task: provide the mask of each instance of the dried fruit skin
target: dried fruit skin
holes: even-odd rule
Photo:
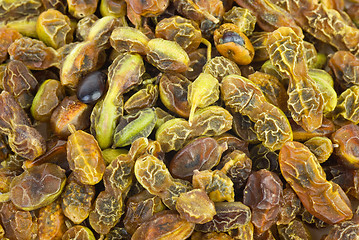
[[[355,85],[351,87],[342,92],[338,98],[336,107],[335,108],[333,112],[334,117],[339,123],[343,121],[349,121],[355,124],[359,124],[359,86]]]
[[[67,230],[64,234],[62,238],[62,240],[94,240],[96,239],[90,229],[81,225],[75,225]]]
[[[281,171],[283,176],[297,194],[303,205],[310,213],[322,220],[330,224],[334,224],[351,219],[353,214],[351,209],[351,205],[349,200],[340,186],[332,182],[327,181],[324,171],[315,157],[306,146],[298,142],[287,142],[282,148],[279,154],[279,160]]]
[[[58,64],[58,55],[55,49],[48,47],[41,41],[34,39],[26,37],[22,37],[13,42],[8,48],[8,52],[12,60],[18,60],[23,62],[29,69],[34,70],[43,70],[49,68]]]
[[[65,216],[71,220],[74,224],[79,224],[85,220],[88,216],[90,212],[95,195],[95,187],[90,185],[85,185],[78,182],[73,175],[69,177],[67,184],[64,189],[61,196],[62,200],[62,209]]]
[[[303,143],[305,144],[317,158],[317,160],[321,163],[325,162],[331,155],[333,152],[333,144],[331,140],[329,138],[325,137],[314,137]]]
[[[339,146],[335,148],[335,153],[341,158],[337,159],[348,168],[359,169],[359,157],[358,153],[359,143],[359,136],[358,138],[359,131],[359,127],[353,124],[349,124],[344,126],[339,129],[333,134],[332,139],[334,144],[338,144]]]
[[[85,104],[78,100],[76,96],[72,96],[70,97],[66,96],[62,101],[55,109],[52,113],[50,120],[51,126],[56,135],[60,136],[62,138],[68,137],[71,133],[68,128],[70,124],[74,125],[75,129],[80,130],[86,129],[90,125],[89,118],[91,108],[89,105]]]
[[[357,222],[351,221],[347,221],[342,223],[334,225],[334,226],[330,231],[328,235],[323,239],[326,240],[342,240],[357,239],[359,234],[358,228],[359,230],[359,225]]]
[[[153,65],[161,71],[185,72],[188,68],[189,64],[189,58],[187,54],[181,47],[179,44],[173,41],[161,39],[162,38],[154,38],[156,39],[151,39],[148,43],[149,52],[147,54],[147,60]]]
[[[41,121],[49,121],[54,110],[58,106],[65,96],[65,92],[64,89],[59,81],[53,79],[49,79],[42,83],[39,88],[33,100],[31,107],[31,113],[34,119]]]
[[[278,231],[281,238],[285,240],[296,239],[311,240],[312,238],[310,233],[306,226],[302,221],[294,220],[287,225],[282,225],[278,227]]]
[[[220,202],[215,204],[216,214],[211,221],[203,224],[196,224],[195,230],[203,232],[226,232],[233,229],[240,227],[249,223],[251,218],[251,212],[249,207],[240,202]]]
[[[283,184],[279,178],[276,174],[264,169],[252,173],[249,177],[243,193],[243,203],[250,207],[252,211],[252,222],[255,227],[257,233],[261,234],[269,229],[276,222],[280,209],[280,203],[282,199],[283,195]]]
[[[147,45],[149,41],[149,38],[143,33],[138,29],[130,27],[118,27],[113,30],[110,37],[110,42],[112,47],[119,52],[124,51],[125,51],[136,53],[140,53],[138,54],[144,55],[148,52],[148,48]]]
[[[174,16],[172,17],[163,19],[156,25],[155,34],[156,38],[162,38],[167,40],[171,40],[176,42],[188,53],[196,50],[201,42],[202,35],[197,23],[193,21],[187,19],[180,16]]]
[[[180,194],[178,199],[176,203],[176,210],[178,211],[182,218],[190,222],[198,224],[202,224],[212,220],[214,215],[216,214],[215,206],[213,202],[209,198],[206,192],[202,189],[195,189],[188,192]]]
[[[185,77],[179,74],[166,73],[159,75],[159,90],[161,102],[171,111],[175,113],[184,118],[188,118],[190,111],[190,106],[188,100],[188,87],[191,82]]]
[[[353,55],[353,54],[348,51],[338,51],[334,53],[334,54],[329,60],[328,64],[335,74],[336,80],[342,87],[344,89],[353,85],[358,85],[359,83],[359,59]]]
[[[189,180],[191,179],[194,170],[207,170],[212,168],[218,164],[220,160],[222,152],[227,149],[226,145],[219,145],[215,139],[208,137],[204,137],[202,138],[198,138],[192,141],[176,153],[176,154],[172,159],[169,166],[169,170],[174,177]]]
[[[125,102],[124,106],[124,110],[128,113],[133,113],[145,108],[149,108],[154,107],[157,101],[159,93],[158,86],[153,84],[148,84],[143,88],[139,90],[135,93]],[[157,123],[157,119],[156,117],[156,121]]]
[[[153,0],[142,1],[138,0],[126,0],[127,3],[130,8],[137,14],[147,17],[154,17],[160,15],[168,7],[169,1],[170,0],[157,0],[159,1]]]
[[[277,107],[268,102],[259,88],[251,81],[239,75],[228,75],[223,80],[221,90],[222,98],[227,106],[231,108],[235,111],[248,116],[255,123],[254,127],[259,140],[264,141],[262,144],[272,150],[277,150],[281,148],[285,142],[292,140],[293,136],[292,131],[287,118],[283,112]]]
[[[233,74],[239,75],[242,73],[241,72],[237,64],[231,60],[222,56],[221,56],[210,59],[203,68],[203,72],[211,74],[214,78],[215,77],[220,83],[224,77],[228,75]]]
[[[284,225],[288,224],[293,220],[295,219],[297,214],[299,214],[299,213],[301,209],[301,203],[299,199],[293,189],[288,185],[287,185],[285,189],[283,191],[283,197],[281,200],[280,206],[280,210],[278,215],[278,219],[276,223],[278,225],[284,224]]]
[[[58,11],[54,9],[49,9],[46,11],[41,13],[37,21],[36,28],[37,35],[39,36],[39,39],[49,46],[50,46],[56,49],[63,46],[73,41],[73,30],[71,27],[70,19],[65,15]]]
[[[2,81],[3,89],[7,91],[13,95],[22,108],[26,109],[30,107],[32,102],[34,98],[35,89],[37,88],[38,82],[29,69],[25,66],[23,62],[17,60],[13,60],[8,63],[5,70]]]
[[[98,4],[98,0],[67,0],[68,8],[68,12],[73,16],[76,18],[82,18],[90,15],[94,13],[95,13]]]
[[[187,221],[180,218],[180,215],[175,212],[171,211],[163,211],[158,213],[157,213],[150,219],[142,224],[136,231],[133,235],[131,239],[136,240],[152,240],[167,239],[180,240],[185,239],[191,235],[194,229],[195,224],[187,222]]]
[[[308,132],[312,132],[321,126],[323,116],[324,100],[315,83],[309,76],[303,49],[303,41],[291,28],[281,27],[275,31],[268,37],[267,48],[272,64],[279,68],[280,72],[284,73],[289,79],[289,86],[287,90],[289,98],[288,101],[288,108],[291,113],[292,118]]]
[[[38,157],[45,153],[46,149],[45,141],[43,137],[35,128],[31,127],[31,123],[28,117],[25,112],[16,101],[14,97],[9,93],[3,90],[0,95],[0,133],[8,135],[8,142],[10,147],[12,151],[25,158],[31,160],[33,160]]]
[[[10,186],[10,198],[14,205],[19,208],[28,211],[40,208],[47,205],[55,200],[61,193],[66,183],[66,179],[65,170],[54,164],[48,163],[47,163],[27,169],[20,175],[14,178]]]
[[[60,201],[56,201],[44,207],[39,210],[39,216],[38,220],[39,226],[39,239],[61,239],[63,234],[66,230],[65,222],[65,218],[62,211]]]
[[[0,27],[0,34],[1,38],[0,43],[0,63],[4,62],[7,59],[8,55],[8,51],[7,51],[10,45],[17,39],[21,38],[22,36],[17,30],[5,27]]]

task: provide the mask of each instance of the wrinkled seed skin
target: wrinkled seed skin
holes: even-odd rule
[[[8,55],[8,47],[16,40],[22,37],[22,35],[16,30],[9,28],[5,27],[1,27],[0,30],[0,63],[4,62],[7,59]]]
[[[279,154],[279,160],[281,171],[283,176],[297,194],[303,205],[309,212],[321,220],[327,223],[332,224],[338,223],[352,218],[353,214],[351,208],[351,204],[348,198],[340,186],[332,182],[326,180],[326,176],[321,166],[315,157],[306,146],[298,142],[289,142],[284,145]]]
[[[90,229],[84,226],[80,225],[74,225],[65,232],[62,238],[62,240],[94,240],[96,239],[94,235]]]
[[[39,214],[38,222],[39,226],[39,239],[54,239],[54,240],[63,238],[62,237],[62,236],[66,230],[65,222],[65,218],[63,213],[61,207],[60,201],[54,201],[54,202],[40,209]]]

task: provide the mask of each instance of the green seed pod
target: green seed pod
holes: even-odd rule
[[[86,40],[95,42],[98,48],[102,49],[106,49],[110,47],[110,41],[109,43],[110,36],[113,30],[120,25],[120,23],[117,18],[110,16],[106,16],[96,21],[91,27]]]
[[[36,31],[39,38],[42,41],[47,45],[52,47],[56,49],[63,46],[68,43],[72,42],[74,29],[71,26],[70,19],[65,15],[58,11],[53,9],[50,9],[42,13],[41,13],[37,21],[36,27]]]
[[[95,105],[91,115],[91,132],[96,138],[99,144],[102,149],[108,148],[112,145],[114,132],[119,119],[123,114],[123,93],[127,92],[133,87],[141,83],[141,77],[145,71],[143,61],[141,55],[126,53],[118,56],[114,61],[109,68],[108,80],[109,82],[109,89],[104,98]]]
[[[133,141],[139,138],[144,137],[148,137],[154,129],[156,123],[157,117],[154,108],[147,108],[136,112],[138,113],[128,115],[121,118],[116,128],[114,136],[114,143],[112,147],[122,147],[130,145]]]
[[[139,30],[135,28],[129,27],[119,27],[115,29],[114,29],[110,37],[110,41],[111,45],[116,51],[121,52],[125,51],[137,53],[144,55],[148,52],[147,43],[148,45],[149,39],[149,38]]]
[[[188,69],[190,61],[187,54],[179,44],[173,41],[161,39],[162,38],[157,38],[149,40],[148,45],[149,51],[147,55],[147,60],[153,65],[161,71],[167,71],[184,72]]]
[[[209,73],[201,73],[195,81],[189,85],[188,90],[188,101],[191,107],[189,118],[189,123],[192,124],[194,114],[197,108],[203,108],[208,106],[216,102],[219,98],[220,93],[218,80]]]
[[[65,92],[63,87],[59,81],[53,79],[49,79],[42,83],[37,92],[33,100],[30,111],[35,120],[42,121],[46,121],[50,120],[52,113],[65,96]]]

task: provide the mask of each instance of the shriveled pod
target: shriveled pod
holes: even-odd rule
[[[153,84],[147,84],[141,89],[136,92],[125,102],[124,106],[124,110],[128,113],[133,113],[145,108],[149,108],[154,107],[156,103],[158,98],[159,92],[158,86]]]
[[[76,129],[82,130],[87,128],[90,124],[89,119],[91,108],[90,106],[83,103],[76,98],[76,96],[69,97],[65,97],[59,105],[55,109],[52,113],[50,120],[51,127],[57,135],[63,138],[67,137],[71,134],[68,128],[70,124],[74,125]]]
[[[254,127],[258,137],[262,141],[264,145],[272,150],[277,150],[281,148],[285,142],[293,140],[293,134],[288,120],[284,113],[277,107],[268,102],[260,89],[251,81],[243,77],[236,75],[229,75],[223,79],[222,84],[221,93],[224,101],[227,106],[234,109],[235,111],[248,116],[255,123]]]
[[[347,221],[342,223],[334,225],[332,229],[330,230],[328,234],[324,239],[325,240],[347,240],[351,238],[352,236],[355,240],[359,234],[359,224],[355,221]]]
[[[155,137],[158,142],[160,143],[162,148],[164,152],[169,152],[173,150],[177,151],[182,148],[182,147],[188,139],[190,139],[193,135],[192,130],[188,122],[188,121],[185,120],[181,118],[176,118],[169,120],[164,123],[157,129]]]
[[[241,73],[240,69],[236,63],[229,59],[222,56],[221,56],[210,59],[203,68],[203,72],[211,74],[214,78],[215,77],[220,83],[224,77],[228,75],[233,74],[241,75]]]
[[[33,160],[38,157],[45,153],[46,149],[45,141],[43,137],[36,129],[31,126],[31,122],[26,113],[21,107],[12,95],[6,91],[2,91],[0,95],[0,134],[6,134],[8,138],[8,143],[12,151],[21,157],[31,160]]]
[[[324,101],[323,97],[315,83],[308,74],[308,69],[303,48],[303,41],[300,36],[296,34],[292,28],[282,27],[275,31],[268,37],[267,48],[272,64],[276,66],[280,71],[289,78],[289,85],[287,90],[289,98],[288,99],[288,108],[291,113],[292,118],[307,131],[311,132],[320,127],[322,122],[323,116]],[[291,54],[282,54],[288,51]]]
[[[278,225],[284,225],[288,224],[293,220],[297,217],[296,216],[300,213],[302,207],[299,199],[294,191],[289,185],[290,184],[286,184],[286,186],[283,191],[283,197],[281,200],[280,205],[280,209],[276,223]]]
[[[144,2],[140,0],[126,0],[128,6],[137,14],[146,17],[154,17],[159,15],[165,11],[169,4],[169,0],[158,0],[160,1],[152,0],[148,0]]]
[[[159,75],[159,93],[161,101],[165,106],[166,108],[180,116],[188,119],[190,112],[190,106],[188,100],[188,87],[191,83],[187,78],[180,74],[164,73]]]
[[[191,108],[189,118],[189,123],[192,124],[193,122],[194,114],[197,108],[204,108],[216,102],[219,98],[220,93],[218,80],[210,74],[206,73],[201,73],[195,81],[191,83],[188,87],[188,94],[187,98]]]
[[[108,234],[105,235],[105,240],[114,240],[118,238],[127,239],[131,239],[131,234],[127,232],[127,230],[125,228],[121,227],[113,227]]]
[[[5,91],[7,91],[13,95],[22,108],[26,109],[30,107],[34,97],[35,89],[37,88],[38,82],[30,71],[23,62],[17,60],[13,60],[8,63],[5,70],[2,80],[2,86]]]
[[[100,12],[102,16],[112,16],[117,18],[121,18],[125,16],[126,14],[126,10],[127,8],[125,0],[101,0],[100,7]]]
[[[136,54],[125,53],[118,56],[110,66],[108,75],[109,89],[104,98],[95,105],[91,115],[91,132],[96,138],[101,148],[104,149],[110,147],[113,142],[113,137],[118,120],[123,113],[123,94],[141,83],[142,79],[141,78],[144,72],[144,66],[143,61],[140,55]]]
[[[65,170],[54,164],[48,163],[47,163],[27,169],[21,174],[13,179],[10,186],[10,198],[14,205],[20,209],[28,211],[37,209],[47,205],[52,202],[56,200],[57,197],[59,197],[66,183],[66,179]]]
[[[202,109],[197,110],[194,115],[192,125],[191,124],[192,130],[192,136],[217,136],[222,134],[228,131],[232,128],[232,122],[233,118],[231,114],[225,109],[219,106],[209,106]]]
[[[286,239],[299,238],[305,240],[311,240],[312,238],[311,234],[309,230],[305,224],[301,221],[294,219],[296,220],[291,221],[288,225],[281,225],[278,227],[278,231],[281,238]]]
[[[223,202],[215,203],[216,214],[211,221],[203,224],[196,224],[195,230],[202,232],[228,232],[229,230],[236,229],[243,226],[247,224],[251,221],[251,211],[249,207],[238,201],[234,202]]]
[[[239,27],[239,30],[243,33],[248,37],[253,33],[255,26],[256,22],[256,18],[248,9],[235,6],[225,13],[223,17],[225,23],[232,23]]]
[[[235,150],[230,153],[224,156],[218,167],[218,169],[224,173],[231,179],[234,184],[235,188],[238,189],[244,185],[251,172],[252,166],[252,160],[243,152],[239,150]]]
[[[95,187],[90,185],[86,185],[79,182],[73,174],[69,176],[69,177],[66,185],[62,193],[61,197],[62,201],[61,204],[62,210],[65,216],[71,220],[74,224],[79,224],[85,220],[88,216],[90,212],[95,195]]]
[[[43,6],[46,10],[51,9],[55,9],[63,13],[65,13],[66,12],[67,2],[66,0],[42,0]]]
[[[130,145],[134,141],[139,138],[144,137],[148,137],[154,129],[156,123],[157,117],[154,108],[146,108],[137,112],[121,117],[117,126],[115,130],[113,143],[113,147],[122,147]]]
[[[111,47],[110,44],[110,37],[114,29],[121,25],[118,19],[112,16],[106,16],[104,17],[99,19],[95,22],[94,23],[89,30],[87,37],[85,40],[88,41],[94,41],[98,49],[107,49]]]
[[[304,47],[303,52],[304,50],[304,55],[306,59],[308,67],[309,68],[314,68],[316,66],[317,62],[317,54],[318,54],[316,49],[314,45],[314,44],[311,43],[306,41],[303,41],[303,45]]]
[[[359,139],[358,135],[359,131],[359,126],[352,124],[348,124],[338,129],[332,136],[333,143],[338,145],[335,148],[335,154],[339,156],[338,160],[344,165],[349,168],[355,169],[359,169],[359,156],[357,150],[359,146]]]
[[[43,70],[58,65],[58,55],[55,49],[51,47],[47,47],[43,42],[38,40],[26,37],[23,37],[16,40],[9,46],[8,51],[9,55],[12,60],[18,60],[23,62],[29,69],[34,70]]]
[[[63,240],[94,240],[96,239],[94,235],[90,229],[84,226],[80,225],[76,225],[74,226],[73,226],[66,231],[62,237]]]
[[[90,15],[80,19],[77,23],[75,32],[77,40],[82,41],[83,41],[86,39],[90,29],[95,22],[99,19],[96,15],[92,14]]]
[[[218,51],[221,55],[230,59],[238,64],[243,65],[247,65],[252,62],[254,55],[254,49],[249,39],[240,31],[239,27],[231,23],[225,23],[215,30],[213,37],[214,38],[214,42]]]
[[[180,150],[176,154],[172,159],[169,166],[169,170],[174,177],[189,180],[191,179],[194,170],[207,170],[212,168],[218,164],[220,160],[222,154],[227,148],[226,143],[219,145],[216,140],[210,137],[205,137],[201,138],[198,138],[192,141]]]
[[[190,222],[198,224],[202,224],[211,221],[216,213],[214,202],[210,200],[206,192],[202,189],[195,189],[185,193],[181,193],[176,203],[176,209],[179,213],[182,218]]]
[[[188,69],[189,65],[189,58],[187,54],[178,43],[169,40],[165,40],[160,38],[156,38],[150,40],[147,45],[149,49],[147,56],[147,60],[153,65],[161,71],[165,71],[184,72]]]
[[[240,151],[245,153],[245,154],[249,155],[248,146],[248,142],[242,140],[228,133],[225,133],[220,135],[215,137],[215,138],[218,143],[218,144],[222,144],[226,143],[228,148],[223,154],[227,154],[236,150],[240,150]]]
[[[59,11],[54,9],[49,9],[41,13],[37,21],[36,27],[36,31],[39,39],[49,46],[50,46],[56,49],[63,46],[68,43],[72,42],[74,29],[72,28],[71,23],[69,17],[65,15]]]
[[[155,31],[155,36],[158,38],[162,38],[167,40],[171,40],[176,42],[188,53],[193,51],[197,49],[201,43],[202,35],[198,25],[196,22],[189,20],[180,16],[174,16],[169,18],[166,18],[157,23]]]
[[[76,178],[83,184],[93,185],[99,182],[102,178],[105,171],[105,164],[102,155],[101,150],[96,140],[92,135],[80,130],[76,130],[73,125],[69,125],[70,130],[72,134],[68,137],[67,146],[67,159],[69,163],[70,168],[73,172]]]
[[[195,225],[194,223],[190,223],[180,217],[180,215],[174,211],[162,211],[157,213],[147,221],[142,224],[135,232],[132,236],[131,240],[155,240],[166,239],[166,238],[174,240],[178,240],[187,239],[192,233],[194,229]]]
[[[354,124],[358,124],[359,122],[359,86],[355,85],[351,87],[342,92],[338,98],[336,107],[332,113],[334,117],[339,123],[342,122],[348,121],[353,123]]]
[[[240,113],[236,112],[234,109],[228,108],[230,112],[233,117],[233,124],[232,128],[235,134],[241,139],[250,143],[254,144],[259,142],[256,132],[254,128],[255,124],[253,121],[251,121],[249,117]]]
[[[283,196],[283,184],[278,175],[274,173],[264,169],[252,173],[249,177],[243,193],[243,203],[250,207],[252,211],[252,222],[255,227],[256,231],[259,235],[268,230],[275,223],[280,210],[280,203]]]
[[[0,207],[0,212],[1,224],[5,233],[4,239],[19,239],[30,240],[35,239],[38,235],[38,226],[37,219],[33,212],[20,210],[9,200],[8,202],[2,203]]]
[[[156,122],[155,129],[158,129],[161,125],[170,120],[176,118],[169,113],[165,111],[161,108],[159,107],[155,107],[155,112],[157,116],[157,120]]]
[[[351,208],[351,203],[341,187],[333,182],[327,181],[325,172],[317,160],[314,154],[304,145],[298,142],[287,142],[280,151],[279,156],[279,160],[281,171],[283,176],[297,194],[303,205],[310,213],[322,220],[330,224],[338,223],[352,218],[353,214]]]
[[[201,189],[205,190],[209,197],[213,202],[224,202],[222,201],[234,202],[234,185],[232,181],[226,174],[219,170],[207,170],[201,171],[195,170],[193,175],[192,184],[195,189]]]
[[[62,85],[69,88],[70,90],[75,91],[77,87],[79,80],[85,75],[95,70],[98,62],[99,50],[96,45],[94,41],[85,41],[77,44],[71,49],[66,57],[63,62],[60,68],[60,78]]]
[[[53,79],[49,79],[42,83],[39,88],[33,100],[30,110],[32,115],[36,120],[41,121],[46,121],[50,120],[52,114],[56,107],[58,106],[65,96],[65,92],[63,86],[62,88],[61,82]]]
[[[248,79],[255,83],[261,90],[269,102],[278,107],[284,112],[288,111],[287,106],[288,94],[287,96],[286,90],[285,88],[277,78],[269,74],[264,73],[260,72],[256,72],[248,76]]]
[[[4,62],[7,59],[8,55],[8,49],[11,44],[16,40],[22,37],[22,36],[17,30],[5,27],[5,26],[1,27],[0,28],[0,52],[0,63]]]
[[[129,198],[126,205],[126,214],[123,220],[125,228],[128,233],[133,234],[139,226],[150,218],[157,212],[163,211],[165,208],[160,198],[151,194],[146,190],[145,190]]]
[[[61,208],[61,204],[59,200],[57,200],[44,207],[39,210],[39,216],[38,220],[39,228],[39,238],[42,239],[60,239],[66,230],[65,219],[65,217],[63,213]]]
[[[83,0],[67,0],[68,8],[68,12],[74,17],[80,19],[95,13],[98,4],[98,0],[87,0],[89,1]]]
[[[148,49],[147,45],[150,39],[143,33],[138,29],[124,26],[122,27],[115,28],[111,34],[110,38],[110,42],[112,47],[119,52],[127,51],[130,52],[138,53],[142,55],[146,55],[148,51]]]
[[[325,162],[330,157],[333,152],[333,144],[331,140],[329,138],[325,137],[314,137],[303,143],[305,144],[317,158],[317,160],[321,163]]]
[[[41,12],[40,10],[35,17],[35,15],[31,15],[27,17],[23,18],[14,19],[13,21],[7,21],[5,25],[3,22],[2,26],[6,26],[6,27],[14,29],[24,36],[30,37],[34,38],[37,37],[36,28],[37,17]],[[29,15],[26,13],[24,13],[24,15]],[[34,11],[38,11],[40,9],[38,9]],[[41,2],[40,5],[38,6],[41,6]]]

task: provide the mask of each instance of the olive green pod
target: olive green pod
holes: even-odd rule
[[[134,141],[139,138],[143,137],[147,137],[150,135],[154,128],[157,120],[157,116],[154,108],[147,108],[136,112],[138,113],[128,115],[121,118],[116,128],[114,136],[114,143],[112,147],[122,147],[130,145]]]
[[[161,71],[165,71],[184,72],[188,70],[190,61],[188,55],[182,47],[176,42],[159,38],[154,38],[156,39],[151,39],[148,43],[149,52],[147,54],[147,60],[153,65]]]
[[[37,92],[33,100],[30,110],[32,115],[36,120],[41,121],[46,121],[50,120],[52,112],[54,111],[57,106],[58,106],[65,96],[65,91],[59,80],[49,79],[42,83]]]
[[[149,38],[138,29],[130,27],[119,27],[115,29],[114,30],[110,37],[110,41],[111,45],[116,51],[121,52],[125,51],[137,53],[144,55],[146,55],[148,51],[148,49],[147,45],[149,41]]]

